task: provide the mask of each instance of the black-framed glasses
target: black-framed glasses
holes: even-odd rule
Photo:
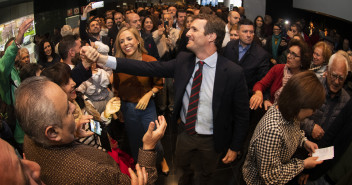
[[[292,51],[290,49],[288,53],[289,54],[295,58],[300,57],[302,57]]]
[[[332,79],[334,81],[338,79],[339,82],[343,82],[345,79],[345,77],[340,75],[334,74],[331,72],[329,72],[330,76]]]

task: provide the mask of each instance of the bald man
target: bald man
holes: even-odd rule
[[[225,27],[225,31],[226,31],[224,39],[222,45],[222,47],[225,47],[230,40],[230,31],[232,26],[237,24],[239,22],[240,18],[240,14],[238,12],[234,11],[230,11],[228,15],[228,22]]]

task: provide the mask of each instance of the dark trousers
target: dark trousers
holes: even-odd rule
[[[200,184],[205,185],[209,183],[212,175],[216,168],[219,160],[220,154],[215,151],[214,147],[214,143],[213,136],[196,135],[189,135],[184,131],[178,135],[176,143],[176,155],[177,165],[183,172],[179,180],[179,185],[193,185],[194,170],[190,169],[192,164],[196,170],[200,169]]]

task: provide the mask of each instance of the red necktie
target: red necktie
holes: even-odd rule
[[[195,73],[192,85],[191,94],[189,101],[188,110],[186,114],[186,121],[185,126],[186,132],[190,135],[192,135],[196,133],[195,130],[195,125],[197,118],[197,114],[199,98],[199,94],[201,86],[202,80],[202,71],[204,63],[203,61],[199,61],[198,64],[199,64],[199,68]]]

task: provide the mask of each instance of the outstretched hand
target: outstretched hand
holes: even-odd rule
[[[147,131],[144,135],[142,141],[143,139],[143,149],[145,150],[149,150],[154,149],[157,143],[163,136],[165,132],[167,125],[166,121],[164,117],[165,116],[158,116],[158,120],[155,120],[155,122],[151,122]],[[155,126],[157,127],[154,131]]]

